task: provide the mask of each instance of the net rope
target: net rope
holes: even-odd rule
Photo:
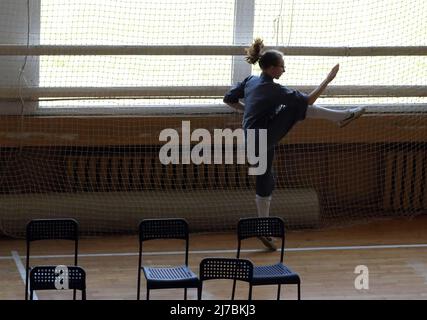
[[[80,221],[82,233],[89,235],[136,232],[138,223],[142,218],[181,217],[188,219],[193,231],[223,231],[235,227],[240,217],[256,216],[254,177],[248,175],[247,164],[191,164],[163,165],[159,160],[159,153],[164,143],[158,140],[163,129],[174,129],[183,138],[183,121],[191,121],[191,131],[202,128],[213,134],[215,129],[241,129],[242,116],[222,103],[222,96],[226,89],[250,74],[259,75],[259,66],[250,68],[243,63],[243,54],[222,54],[221,50],[248,46],[255,37],[262,37],[266,45],[283,48],[286,72],[278,83],[306,91],[318,85],[337,62],[342,66],[329,91],[317,101],[319,105],[340,109],[362,105],[367,106],[368,114],[344,129],[323,120],[306,120],[298,124],[277,147],[274,165],[277,181],[271,206],[271,214],[284,217],[288,228],[323,227],[397,216],[413,217],[427,212],[427,98],[424,90],[427,85],[427,4],[421,0],[342,1],[338,0],[213,0],[103,1],[5,0],[0,3],[0,82],[1,138],[0,157],[0,235],[23,236],[27,222],[33,218],[74,217]],[[130,47],[137,48],[141,54],[67,54],[67,46],[109,46],[118,53]],[[169,54],[171,47],[226,47],[213,54]],[[52,46],[64,53],[58,54],[28,53],[38,46]],[[24,54],[4,55],[9,46],[17,46]],[[155,54],[144,54],[144,47],[157,47]],[[322,55],[322,47],[336,52]],[[319,47],[319,55],[311,50]],[[144,94],[151,87],[153,94]],[[361,47],[363,54],[355,54]]]

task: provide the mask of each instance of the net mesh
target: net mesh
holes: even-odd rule
[[[277,147],[274,165],[277,181],[270,214],[284,217],[288,228],[323,227],[333,224],[343,225],[376,218],[425,214],[427,210],[427,98],[425,94],[405,94],[404,89],[427,86],[427,57],[426,53],[427,5],[423,0],[396,1],[282,0],[196,0],[112,1],[3,0],[0,4],[0,53],[4,45],[95,46],[248,46],[255,37],[262,37],[267,46],[296,47],[391,47],[388,55],[340,56],[302,55],[285,55],[286,73],[278,82],[289,87],[317,86],[337,62],[342,67],[332,85],[351,87],[343,94],[322,96],[317,103],[338,109],[361,104],[368,106],[368,114],[344,129],[323,120],[306,120],[298,124]],[[6,94],[1,96],[0,201],[0,233],[12,236],[23,236],[26,223],[33,218],[71,217],[79,220],[82,233],[89,234],[137,232],[138,223],[142,218],[181,217],[188,219],[192,231],[221,231],[235,228],[240,217],[256,216],[254,177],[248,175],[247,164],[191,164],[162,165],[158,155],[164,143],[158,140],[163,129],[175,129],[182,139],[182,121],[190,121],[192,130],[204,128],[213,134],[215,129],[241,129],[242,116],[223,104],[221,96],[208,88],[228,88],[250,74],[260,74],[258,66],[251,67],[238,55],[172,55],[160,48],[156,55],[18,55],[0,55],[0,93],[18,92],[13,98]],[[136,88],[142,91],[149,87],[162,89],[207,87],[206,92],[178,96],[166,93],[152,96],[124,95],[107,99],[95,90]],[[34,99],[26,99],[25,94],[27,88],[61,89],[64,95],[41,95]],[[416,55],[394,55],[393,47],[421,47]],[[90,96],[67,96],[67,89],[96,92]],[[377,86],[388,86],[388,94],[377,95]],[[350,86],[366,86],[365,94],[361,95]]]

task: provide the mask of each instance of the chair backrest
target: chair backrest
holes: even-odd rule
[[[82,299],[85,300],[86,296],[86,273],[81,267],[75,266],[36,266],[30,270],[30,284],[31,300],[32,298],[32,294],[34,290],[67,290],[69,289],[82,291]]]
[[[139,226],[139,236],[140,242],[157,239],[177,239],[188,240],[189,234],[189,229],[188,224],[185,219],[144,219]]]
[[[248,299],[252,300],[252,286],[251,282],[253,278],[253,265],[251,260],[231,258],[205,258],[200,262],[199,275],[200,282],[199,284],[198,299],[201,300],[202,296],[203,282],[207,280],[222,279],[234,280],[233,289],[231,299],[234,300],[234,291],[236,280],[247,282],[249,283],[249,295]]]
[[[251,261],[246,259],[226,258],[204,258],[200,264],[199,275],[200,281],[210,280],[215,279],[226,279],[243,281],[248,282],[252,281],[253,273],[253,265]]]
[[[39,240],[71,240],[78,241],[78,222],[74,219],[38,219],[30,221],[27,225],[26,232],[26,238],[27,242]]]
[[[75,258],[74,264],[77,265],[78,257],[78,248],[79,226],[78,222],[74,219],[69,218],[65,219],[38,219],[32,220],[27,224],[26,231],[27,253],[27,268],[29,267],[30,249],[30,244],[32,241],[47,240],[70,240],[75,242]]]
[[[285,234],[284,222],[282,218],[278,217],[259,217],[257,218],[242,218],[238,223],[238,236],[240,240],[242,240],[253,237],[265,236],[266,237],[278,237],[283,238]]]
[[[144,241],[160,239],[176,239],[185,240],[186,249],[185,252],[185,264],[188,265],[189,237],[189,227],[187,221],[184,219],[144,219],[139,226],[140,257],[141,262],[142,244]]]
[[[239,220],[237,229],[238,241],[238,250],[237,255],[238,259],[240,256],[241,240],[243,240],[254,237],[274,237],[281,238],[281,261],[283,262],[284,249],[285,237],[285,225],[283,219],[279,217],[257,217],[255,218],[243,218]]]

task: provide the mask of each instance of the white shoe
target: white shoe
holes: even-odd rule
[[[267,237],[261,236],[257,238],[264,244],[264,246],[270,251],[275,251],[277,250],[277,246],[275,244],[273,239],[269,237]]]
[[[346,126],[354,120],[358,119],[361,116],[366,112],[366,108],[364,107],[358,107],[350,110],[351,113],[350,116],[343,120],[337,123],[340,128],[342,128]]]

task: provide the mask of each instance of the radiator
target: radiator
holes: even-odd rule
[[[123,157],[113,156],[107,157],[103,156],[97,157],[92,155],[77,157],[66,157],[67,180],[73,192],[111,192],[145,190],[180,190],[203,189],[246,189],[254,186],[255,178],[247,175],[247,165],[181,165],[183,164],[165,166],[160,163],[157,155],[146,154],[139,156],[128,156]]]
[[[385,160],[384,185],[383,197],[384,201],[384,209],[395,211],[418,211],[427,209],[427,159],[425,151],[412,152],[395,151],[397,152],[389,152],[386,156]]]

